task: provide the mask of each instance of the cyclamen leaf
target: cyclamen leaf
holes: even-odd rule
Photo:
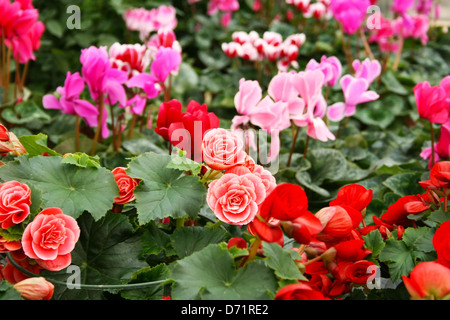
[[[84,168],[62,163],[62,157],[52,157],[38,156],[31,158],[21,156],[15,161],[0,167],[0,178],[6,181],[15,180],[24,183],[30,183],[42,192],[43,208],[54,207],[58,207],[62,209],[64,213],[77,219],[86,210],[97,220],[103,217],[113,206],[114,198],[118,196],[118,188],[113,175],[110,171],[104,168],[96,168],[88,167]]]
[[[161,219],[166,217],[179,218],[183,217],[187,214],[193,219],[196,217],[203,205],[205,198],[206,189],[200,181],[198,177],[190,176],[184,176],[182,171],[175,169],[167,168],[172,158],[168,155],[157,154],[149,152],[141,155],[130,161],[127,173],[130,177],[137,178],[142,180],[140,184],[135,190],[136,202],[139,224],[143,225],[154,219]]]
[[[172,273],[171,277],[174,282],[172,290],[172,298],[184,300],[194,299],[213,300],[265,300],[273,298],[270,293],[274,293],[277,288],[277,281],[272,271],[263,264],[258,261],[251,262],[242,268],[235,270],[233,257],[227,249],[218,244],[213,244],[181,260],[177,261]]]

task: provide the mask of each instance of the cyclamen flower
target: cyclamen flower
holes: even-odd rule
[[[133,76],[137,75],[145,71],[150,64],[150,59],[147,50],[145,46],[140,44],[121,44],[117,42],[110,46],[109,51],[109,55],[111,63],[113,68],[121,70],[127,73],[129,78]]]
[[[341,77],[342,69],[342,65],[339,59],[333,56],[331,57],[322,56],[320,63],[313,59],[310,60],[305,69],[306,70],[314,70],[318,69],[322,71],[325,77],[325,84],[330,87],[334,86]]]
[[[440,134],[438,142],[434,145],[435,155],[435,163],[442,159],[446,159],[450,157],[450,121],[441,126]],[[429,168],[432,169],[432,159],[431,155],[432,151],[432,147],[428,147],[423,150],[419,155],[424,159],[430,159],[429,164]]]
[[[176,28],[178,22],[176,18],[176,12],[174,6],[168,6],[162,5],[162,6],[149,10],[142,8],[129,9],[124,13],[123,17],[126,23],[127,29],[135,31],[139,31],[139,35],[141,40],[146,41],[151,32],[157,31],[161,29],[168,29],[172,30]]]
[[[437,123],[441,124],[445,123],[449,120],[450,106],[447,100],[447,95],[443,87],[439,86],[431,86],[426,80],[425,82],[419,83],[414,87],[414,93],[416,101],[418,111],[420,118],[426,119],[432,123]]]
[[[366,79],[362,78],[357,78],[350,75],[346,75],[341,78],[340,82],[344,95],[345,102],[339,102],[332,105],[328,107],[327,115],[330,120],[335,121],[341,121],[344,117],[353,115],[356,111],[356,105],[376,100],[380,97],[376,92],[372,91],[368,91],[369,83]]]
[[[415,0],[394,0],[392,6],[392,10],[397,13],[401,14],[401,15],[406,13],[409,9],[411,9],[414,4]]]
[[[342,24],[344,32],[348,34],[354,34],[359,28],[362,24],[367,12],[368,7],[371,5],[369,0],[334,0],[331,4],[330,9],[333,14],[334,18]]]
[[[151,75],[156,78],[157,82],[164,83],[169,75],[169,74],[178,72],[178,69],[181,63],[181,56],[180,52],[174,49],[170,48],[161,47],[157,53],[156,56],[151,65]]]
[[[78,72],[72,74],[67,71],[64,87],[58,87],[56,90],[60,96],[59,100],[56,96],[50,94],[43,96],[43,104],[44,108],[61,110],[62,113],[69,114],[78,115],[85,120],[87,124],[91,127],[97,126],[97,122],[98,112],[97,108],[88,101],[80,98],[81,94],[84,90],[85,84],[83,79]]]

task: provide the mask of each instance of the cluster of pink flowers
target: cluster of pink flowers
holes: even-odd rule
[[[285,0],[287,4],[293,6],[301,12],[303,17],[307,18],[324,19],[329,19],[333,16],[330,10],[330,7],[332,0],[318,0],[314,1],[310,0]]]
[[[259,210],[261,204],[270,192],[276,188],[276,180],[270,172],[260,165],[256,164],[254,160],[244,151],[244,144],[240,137],[231,131],[220,128],[210,129],[204,136],[202,146],[203,160],[210,170],[224,172],[220,178],[209,183],[207,197],[207,202],[209,206],[214,212],[218,219],[229,224],[241,225],[250,223],[255,217]]]
[[[233,58],[238,57],[245,60],[254,61],[267,61],[276,63],[279,70],[285,71],[291,66],[297,69],[298,65],[297,59],[299,54],[299,50],[304,43],[306,39],[305,35],[302,32],[288,36],[284,41],[282,35],[276,32],[266,31],[261,38],[257,32],[253,31],[248,33],[243,31],[233,32],[231,42],[222,44],[222,48],[228,57]]]
[[[161,45],[155,52],[150,52],[144,45],[136,44],[132,45],[115,43],[110,48],[93,46],[82,50],[80,60],[82,65],[81,74],[68,72],[64,86],[57,88],[58,97],[52,94],[44,95],[43,104],[46,109],[57,109],[64,113],[78,115],[85,120],[90,127],[98,127],[99,107],[103,104],[102,127],[102,136],[106,139],[110,134],[107,124],[107,105],[113,106],[117,104],[119,108],[127,108],[132,114],[141,114],[145,107],[147,99],[152,99],[156,97],[164,90],[166,80],[171,73],[176,73],[181,63],[181,54],[179,50]],[[93,103],[81,98],[82,93],[87,84]]]
[[[40,21],[38,20],[39,16],[38,10],[34,8],[31,0],[22,0],[18,1],[2,0],[0,3],[0,26],[2,33],[2,39],[7,47],[11,49],[13,54],[14,59],[23,64],[31,60],[35,60],[34,52],[40,48],[40,39],[45,29],[45,25]]]
[[[175,8],[171,6],[162,5],[158,7],[150,10],[143,8],[135,8],[127,10],[124,14],[123,17],[126,23],[126,27],[130,30],[139,32],[140,39],[145,42],[152,32],[157,32],[160,30],[171,30],[175,29],[178,23],[176,16]]]
[[[429,167],[431,168],[434,164],[432,160],[436,162],[450,157],[450,76],[446,76],[441,80],[440,85],[432,86],[427,81],[419,83],[414,87],[414,93],[416,101],[418,113],[420,118],[428,120],[432,124],[440,124],[441,126],[439,139],[436,143],[429,147],[424,149],[420,154],[422,158],[429,159]]]
[[[235,95],[235,106],[239,114],[232,119],[232,130],[247,130],[251,124],[260,128],[271,134],[271,146],[268,160],[272,161],[278,154],[280,150],[279,133],[291,126],[291,122],[300,127],[306,127],[308,136],[321,141],[334,140],[335,136],[328,128],[323,118],[327,116],[331,121],[338,121],[355,113],[357,105],[378,99],[378,94],[369,90],[370,83],[381,73],[381,64],[376,60],[372,61],[368,59],[364,61],[355,60],[352,65],[356,71],[355,75],[345,75],[341,78],[342,68],[341,64],[337,58],[323,56],[320,63],[312,59],[304,71],[296,72],[281,72],[272,78],[268,87],[268,94],[263,98],[262,89],[257,81],[241,79],[239,92]],[[324,86],[334,86],[339,79],[344,93],[345,101],[328,106],[323,93]],[[249,133],[248,140],[249,146],[254,146],[253,138]]]

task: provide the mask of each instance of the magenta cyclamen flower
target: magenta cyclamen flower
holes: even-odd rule
[[[334,18],[342,24],[344,32],[348,34],[354,34],[358,29],[362,25],[363,21],[367,14],[367,10],[370,5],[370,0],[333,0],[330,6],[330,9],[333,14]]]
[[[157,82],[164,83],[169,75],[173,72],[177,72],[179,67],[181,63],[181,53],[176,50],[171,48],[161,47],[157,53],[155,59],[151,65],[151,74],[156,78]]]
[[[414,93],[416,101],[418,111],[420,118],[426,119],[432,123],[436,123],[441,124],[445,123],[449,120],[450,108],[449,103],[447,99],[447,94],[443,86],[432,86],[426,81],[416,85],[414,88]]]
[[[80,96],[84,89],[85,84],[79,73],[72,74],[68,72],[65,80],[64,87],[58,87],[56,91],[61,96],[59,99],[55,96],[50,94],[43,96],[43,104],[44,108],[61,110],[62,113],[69,114],[78,115],[84,119],[91,128],[97,126],[98,109],[89,102],[80,98]]]
[[[411,9],[414,4],[415,0],[394,0],[392,7],[392,9],[393,11],[402,15],[406,13],[409,9]]]
[[[445,159],[450,157],[450,121],[441,126],[440,136],[438,142],[434,146],[435,158],[435,162],[442,160],[440,159]],[[428,147],[423,150],[420,155],[424,159],[430,159],[429,164],[429,168],[431,169],[433,165],[432,162],[432,147]]]

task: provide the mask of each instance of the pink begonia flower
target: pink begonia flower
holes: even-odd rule
[[[155,59],[151,65],[151,73],[157,80],[157,82],[164,83],[169,75],[173,72],[177,72],[181,63],[181,56],[180,52],[174,49],[170,48],[161,47],[156,55]]]
[[[335,137],[328,128],[322,118],[325,116],[327,107],[326,101],[322,94],[322,88],[324,84],[325,77],[321,70],[309,70],[301,72],[296,75],[297,78],[295,82],[296,87],[300,95],[305,102],[306,110],[299,114],[291,115],[291,118],[297,126],[303,127],[307,125],[307,135],[313,138],[321,141],[334,140]]]
[[[207,202],[210,207],[218,219],[226,223],[236,225],[241,225],[250,223],[255,217],[259,210],[259,205],[263,202],[266,197],[266,188],[260,177],[256,174],[250,173],[242,175],[238,175],[233,173],[228,173],[223,175],[220,179],[212,181],[208,187]]]
[[[440,86],[431,86],[426,80],[425,82],[419,83],[414,87],[414,93],[416,101],[418,113],[420,118],[426,119],[433,123],[437,123],[441,124],[445,123],[449,120],[450,106],[447,99],[447,94],[444,88]]]
[[[440,135],[438,142],[434,145],[435,157],[435,162],[442,160],[440,159],[445,159],[450,157],[450,121],[441,126]],[[429,166],[430,170],[432,167],[432,156],[431,158],[432,151],[432,147],[428,147],[423,150],[419,155],[424,159],[430,159]]]
[[[367,14],[367,9],[371,4],[369,0],[334,0],[331,4],[330,9],[333,14],[334,18],[342,24],[344,32],[348,34],[354,34],[358,30]]]
[[[226,170],[237,165],[243,165],[247,156],[246,152],[243,150],[244,146],[243,142],[238,135],[234,134],[234,133],[222,128],[214,128],[205,133],[202,143],[202,147],[203,161],[211,168],[215,170]]]
[[[376,92],[372,91],[368,91],[369,86],[369,82],[364,78],[357,78],[350,75],[346,75],[340,79],[340,83],[344,94],[344,98],[345,102],[339,102],[332,105],[328,107],[327,117],[333,121],[341,121],[344,117],[353,115],[356,111],[356,105],[376,100],[380,97]]]
[[[331,87],[335,85],[340,78],[342,73],[342,65],[339,59],[333,56],[331,57],[322,56],[320,63],[313,59],[310,60],[305,69],[306,71],[319,69],[324,74],[325,78],[325,84]]]
[[[69,266],[72,260],[71,253],[75,246],[80,236],[80,229],[75,219],[67,215],[59,208],[53,207],[42,210],[28,225],[24,231],[22,238],[22,244],[25,255],[32,259],[35,259],[40,266],[51,271],[59,271]]]
[[[415,0],[394,0],[392,6],[392,11],[393,11],[402,15],[406,13],[409,9],[411,9],[414,4]]]
[[[352,64],[352,66],[355,71],[355,77],[358,78],[363,78],[367,80],[370,87],[370,85],[381,73],[382,66],[378,60],[371,60],[367,58],[362,62],[356,59]]]
[[[79,98],[84,89],[85,84],[78,72],[73,74],[68,72],[65,80],[64,87],[59,87],[55,90],[62,97],[58,98],[51,94],[45,95],[43,98],[43,104],[44,108],[61,110],[62,113],[67,114],[78,115],[84,119],[90,127],[95,127],[97,124],[98,111],[96,107],[89,102]]]

